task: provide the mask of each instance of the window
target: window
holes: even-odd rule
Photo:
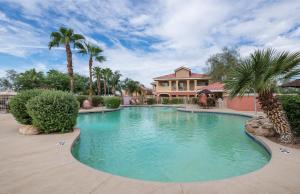
[[[161,81],[163,82],[159,82],[160,86],[164,87],[168,87],[169,86],[169,82],[167,81]]]
[[[208,84],[208,82],[206,81],[201,80],[197,80],[197,86],[207,86]]]

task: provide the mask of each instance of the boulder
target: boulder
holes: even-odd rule
[[[273,125],[267,118],[260,116],[261,117],[253,118],[247,121],[245,127],[246,131],[255,135],[262,136],[270,137],[275,135],[275,133]]]
[[[252,124],[246,124],[245,127],[247,132],[251,133],[255,133],[255,130],[257,130],[250,125]]]
[[[271,137],[275,135],[273,129],[268,129],[260,127],[261,128],[259,128],[255,131],[255,135],[269,137]]]
[[[33,126],[31,125],[25,125],[19,128],[19,133],[23,134],[24,135],[34,135],[39,134],[39,130]]]
[[[83,107],[85,109],[91,109],[92,107],[91,102],[88,100],[84,100],[82,108]]]

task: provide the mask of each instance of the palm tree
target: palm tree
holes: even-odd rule
[[[133,93],[136,93],[137,96],[137,94],[140,90],[140,83],[137,81],[132,80],[132,79],[127,78],[124,80],[123,89],[128,92],[128,94],[132,96]]]
[[[120,77],[122,76],[119,71],[115,71],[112,75],[110,81],[112,87],[112,91],[115,96],[116,94],[116,88],[118,85],[120,81]]]
[[[230,91],[229,93],[231,97],[238,96],[242,96],[246,93],[253,92],[258,94],[258,99],[262,109],[273,124],[275,130],[280,136],[280,141],[284,143],[292,143],[294,139],[292,132],[285,113],[280,103],[273,94],[276,83],[282,79],[290,78],[300,73],[299,63],[300,65],[300,52],[288,53],[290,52],[277,52],[271,48],[266,50],[257,50],[252,54],[238,66],[231,70],[228,78],[225,82],[225,87]]]
[[[93,70],[93,74],[96,79],[97,83],[97,94],[100,95],[101,95],[101,83],[102,73],[102,69],[99,67],[94,67]]]
[[[109,93],[109,88],[108,84],[110,79],[112,75],[113,74],[111,69],[109,68],[105,68],[101,70],[103,71],[102,72],[104,83],[104,95],[110,94]]]
[[[101,54],[103,51],[100,47],[93,45],[89,43],[84,42],[83,44],[79,43],[76,43],[75,46],[79,49],[79,53],[89,55],[89,98],[91,101],[92,97],[92,90],[93,92],[92,83],[93,85],[92,76],[92,71],[93,59],[101,63],[101,62],[105,61],[105,57],[102,55]]]
[[[72,52],[70,46],[70,44],[73,44],[75,47],[75,44],[85,39],[82,35],[78,34],[74,34],[74,33],[73,29],[68,28],[64,27],[60,27],[59,30],[59,31],[51,33],[50,38],[51,39],[48,45],[49,49],[50,49],[53,47],[59,47],[60,45],[64,45],[66,50],[67,60],[67,64],[68,74],[70,81],[70,91],[73,92],[74,90],[74,77],[73,73],[72,56]]]

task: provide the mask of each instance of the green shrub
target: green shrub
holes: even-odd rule
[[[207,97],[207,106],[210,107],[214,107],[216,102],[215,101],[213,98],[209,97],[208,99]]]
[[[169,104],[169,98],[162,98],[162,104]]]
[[[116,97],[105,97],[104,99],[104,103],[107,109],[108,108],[115,109],[115,108],[119,108],[121,102],[120,98]]]
[[[30,99],[35,97],[42,93],[44,91],[39,89],[34,89],[32,90],[26,90],[18,94],[10,99],[9,103],[10,111],[17,121],[22,124],[32,124],[32,119],[28,113],[26,108],[26,104]]]
[[[156,103],[156,99],[154,98],[147,98],[147,100],[146,100],[148,105],[151,105]]]
[[[193,105],[194,104],[198,104],[199,100],[199,98],[195,97],[193,97],[191,101]]]
[[[298,136],[300,136],[300,95],[283,95],[278,97],[285,111],[287,116],[293,132]]]
[[[92,96],[92,106],[96,107],[100,105],[103,105],[104,103],[103,97],[99,96]],[[78,102],[79,102],[81,108],[83,105],[84,100],[90,99],[89,98],[89,96],[87,95],[77,95],[76,97]]]
[[[104,103],[104,101],[102,97],[100,96],[92,96],[92,106],[97,107],[100,105],[103,105]]]
[[[28,113],[32,118],[32,122],[34,126],[38,128],[42,132],[46,133],[57,132],[65,132],[72,131],[76,123],[77,116],[79,108],[79,104],[76,98],[73,94],[67,92],[59,91],[46,91],[41,94],[33,98],[27,102],[26,106]]]
[[[184,103],[183,98],[172,98],[169,103],[172,104],[183,104]]]
[[[76,97],[78,102],[79,102],[80,107],[84,106],[83,105],[84,100],[88,99],[88,96],[86,95],[77,95]]]

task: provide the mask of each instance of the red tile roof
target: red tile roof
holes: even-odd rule
[[[203,88],[200,89],[203,90],[204,90],[204,89],[212,91],[223,91],[224,89],[224,84],[219,82],[214,82],[216,83],[213,83],[203,87]]]
[[[191,76],[189,77],[185,77],[188,78],[209,78],[209,76],[205,74],[191,73]],[[157,79],[165,79],[176,78],[175,73],[171,73],[173,74],[169,74],[158,77],[155,77],[154,80]]]

